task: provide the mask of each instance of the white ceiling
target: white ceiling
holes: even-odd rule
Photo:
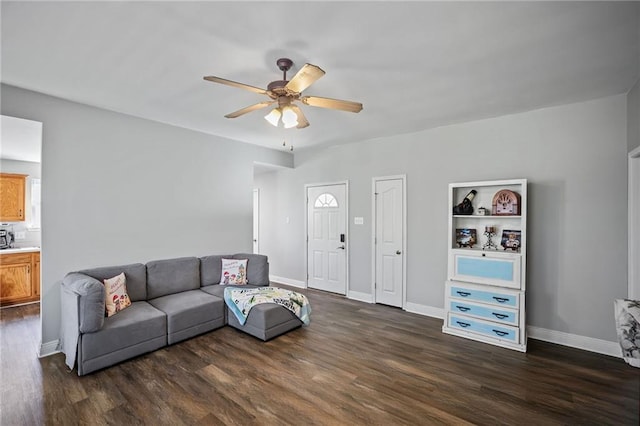
[[[318,144],[336,144],[364,140],[627,92],[640,75],[640,2],[631,2],[243,2],[2,2],[2,82],[92,105],[250,143],[281,149],[283,138],[298,149]],[[226,119],[223,115],[268,98],[251,92],[204,81],[202,76],[213,75],[264,88],[282,75],[274,63],[278,57],[290,57],[296,63],[289,77],[306,62],[321,66],[327,74],[306,90],[305,94],[363,102],[365,108],[359,114],[302,106],[312,126],[304,129],[275,129],[262,118],[267,111],[252,112],[236,119]]]

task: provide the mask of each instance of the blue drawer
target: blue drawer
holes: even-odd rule
[[[467,288],[451,286],[450,297],[461,299],[472,300],[510,307],[518,307],[518,297],[515,295],[493,292],[481,291]]]
[[[497,321],[518,326],[518,320],[517,311],[513,311],[485,306],[477,305],[460,301],[451,301],[450,306],[450,311],[485,318],[493,321]]]
[[[480,258],[463,257],[459,257],[457,273],[461,275],[473,276],[492,279],[497,279],[507,281],[513,280],[514,272],[513,263],[500,260]]]
[[[475,251],[453,250],[450,259],[450,279],[467,282],[494,285],[516,289],[520,289],[522,280],[521,273],[521,262],[522,258],[520,254],[493,252],[488,253]]]
[[[449,318],[449,327],[456,329],[462,330],[508,341],[518,343],[519,339],[518,329],[511,327],[460,316],[456,316],[452,314]]]

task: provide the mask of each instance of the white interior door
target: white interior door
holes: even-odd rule
[[[260,216],[259,189],[254,189],[253,192],[253,253],[259,254],[259,244],[259,230]]]
[[[308,213],[307,222],[307,251],[308,287],[346,295],[346,229],[347,218],[346,199],[346,184],[335,184],[337,185],[311,186],[307,188],[307,209]]]
[[[403,178],[393,179],[375,180],[375,299],[376,303],[380,303],[398,307],[403,307],[404,269],[404,185]]]

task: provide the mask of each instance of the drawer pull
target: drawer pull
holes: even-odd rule
[[[460,326],[464,328],[469,327],[471,324],[459,321],[456,321],[456,323]]]
[[[504,314],[497,313],[493,312],[492,315],[493,315],[499,319],[504,319],[508,317],[508,315]]]
[[[469,311],[470,309],[470,308],[462,306],[460,306],[456,305],[456,308],[461,311],[464,312]]]
[[[504,331],[493,329],[492,331],[498,335],[498,336],[502,337],[509,334],[509,333]]]
[[[455,292],[460,296],[462,297],[466,297],[470,295],[472,294],[468,292],[459,291]]]
[[[493,296],[493,299],[497,301],[499,303],[504,303],[509,301],[509,299],[508,298],[504,298],[495,296]]]

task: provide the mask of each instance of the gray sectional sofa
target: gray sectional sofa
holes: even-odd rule
[[[61,348],[66,357],[66,363],[72,370],[77,364],[77,373],[81,376],[131,358],[221,327],[227,324],[265,341],[301,326],[303,322],[290,311],[282,306],[274,304],[258,305],[252,308],[244,325],[240,325],[236,317],[225,305],[223,298],[224,286],[219,284],[222,270],[222,258],[248,259],[246,274],[249,287],[269,286],[269,264],[266,256],[253,254],[237,254],[201,257],[190,257],[152,261],[146,264],[135,264],[88,269],[67,274],[61,283]],[[132,305],[110,317],[105,317],[105,294],[103,280],[111,278],[125,272],[127,289]]]

